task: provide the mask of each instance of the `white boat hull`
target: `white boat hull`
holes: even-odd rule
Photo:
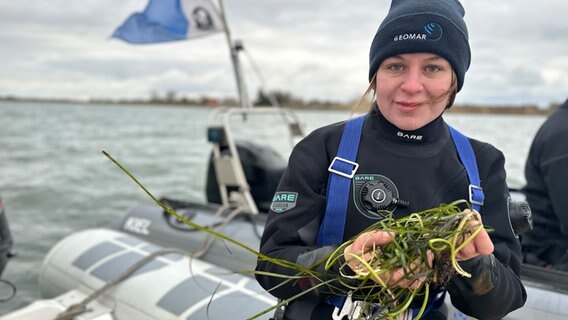
[[[245,319],[276,304],[276,300],[264,291],[253,278],[241,275],[227,269],[196,259],[191,259],[186,255],[179,253],[170,253],[153,259],[129,277],[104,293],[96,302],[108,310],[113,319],[161,320],[178,319],[190,320],[215,319]],[[73,234],[60,242],[50,251],[43,263],[39,280],[42,297],[56,300],[70,291],[77,290],[80,295],[86,296],[113,280],[138,261],[162,248],[122,232],[106,229],[92,229]],[[2,320],[27,320],[22,312],[19,317],[11,314]],[[92,317],[86,317],[81,319],[100,319],[92,313]],[[269,319],[269,314],[258,319]]]

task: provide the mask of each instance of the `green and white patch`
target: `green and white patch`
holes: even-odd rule
[[[287,211],[296,207],[297,200],[298,196],[298,192],[292,192],[282,191],[280,192],[276,192],[273,198],[270,208],[273,212],[280,213]]]

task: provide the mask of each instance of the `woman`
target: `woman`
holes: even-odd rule
[[[327,170],[335,164],[342,135],[346,126],[345,122],[317,129],[297,145],[290,156],[289,165],[281,181],[269,214],[260,249],[264,255],[310,266],[337,247],[322,239],[330,236],[327,226],[339,225],[340,242],[350,239],[382,217],[377,212],[389,211],[398,218],[460,199],[470,199],[470,192],[476,193],[460,159],[448,127],[441,116],[453,103],[455,95],[462,87],[465,73],[470,63],[470,51],[463,7],[457,0],[393,0],[388,14],[380,26],[373,40],[370,51],[369,89],[374,91],[376,100],[363,121],[359,142],[345,145],[358,145],[355,167],[350,178],[344,225],[339,219],[324,227],[325,210],[339,206],[331,202],[337,195],[335,185],[329,186],[335,175]],[[510,226],[507,206],[508,198],[503,154],[491,145],[471,139],[485,200],[480,212],[484,224],[495,230],[489,234],[484,230],[458,253],[459,264],[466,271],[472,273],[472,278],[453,276],[446,289],[454,306],[465,314],[482,319],[497,319],[522,306],[527,297],[519,276],[521,264],[519,242]],[[324,290],[313,290],[310,294],[294,300],[286,309],[284,319],[330,319],[334,308]],[[315,284],[310,279],[282,284],[283,279],[258,273],[258,282],[278,298],[287,299]],[[357,255],[366,258],[367,249],[389,243],[393,235],[385,232],[362,233],[344,252],[346,257]],[[295,271],[259,259],[257,270],[269,273],[294,275]],[[423,319],[439,319],[442,312],[430,307]],[[400,281],[396,284],[403,287],[415,287],[420,283]],[[353,270],[360,267],[357,259],[347,261]],[[395,269],[390,283],[396,283],[398,273]],[[361,190],[366,188],[373,191],[371,196]]]

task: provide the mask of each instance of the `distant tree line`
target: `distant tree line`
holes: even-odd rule
[[[256,106],[268,106],[273,105],[275,101],[280,106],[290,108],[299,108],[322,109],[328,109],[349,108],[351,104],[347,104],[335,101],[327,101],[316,99],[306,100],[294,96],[289,92],[278,90],[274,90],[267,93],[258,89],[256,98],[253,103]]]
[[[0,101],[25,102],[54,103],[81,103],[104,104],[123,104],[140,105],[147,104],[164,105],[197,106],[215,107],[220,106],[238,106],[240,102],[237,98],[233,97],[220,98],[208,96],[204,96],[193,98],[183,96],[179,96],[175,90],[168,90],[162,95],[153,90],[148,99],[123,99],[93,98],[86,100],[62,98],[52,98],[20,97],[12,95],[0,96]],[[276,102],[279,106],[289,108],[314,109],[321,109],[325,110],[334,109],[350,110],[356,102],[345,103],[317,99],[305,100],[299,97],[296,97],[289,92],[280,90],[274,90],[266,93],[258,89],[256,97],[251,103],[256,106],[269,106]],[[513,114],[549,114],[558,108],[561,103],[553,103],[545,108],[539,107],[536,105],[473,105],[469,104],[459,105],[455,105],[448,111],[454,113],[490,113]]]
[[[489,114],[493,113],[506,114],[525,114],[529,115],[544,114],[548,114],[552,112],[558,108],[560,104],[558,103],[554,103],[545,108],[540,108],[536,105],[501,105],[497,106],[485,105],[470,105],[472,104],[456,105],[452,106],[449,110],[449,112],[456,113],[475,113],[482,114],[486,113]]]

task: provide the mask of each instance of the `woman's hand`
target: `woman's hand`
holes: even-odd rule
[[[389,243],[394,239],[394,232],[378,231],[371,231],[363,233],[356,238],[353,243],[344,249],[344,256],[349,267],[357,274],[366,274],[370,272],[365,265],[361,263],[360,258],[368,262],[372,259],[376,251],[380,251],[380,247]],[[396,286],[404,288],[410,288],[414,289],[419,287],[425,281],[425,277],[421,277],[416,279],[404,279],[405,273],[401,267],[387,272],[381,273],[378,278],[372,276],[373,280],[381,285]],[[415,261],[408,266],[407,274],[418,273],[417,267],[421,261]],[[428,251],[428,262],[430,266],[432,265],[433,255]]]
[[[470,231],[456,244],[459,245],[466,239],[472,235],[477,229],[481,227],[481,229],[477,235],[470,241],[457,253],[456,258],[459,261],[463,261],[471,259],[481,255],[488,255],[492,254],[494,250],[494,246],[487,232],[483,227],[482,220],[480,214],[474,211],[468,209],[464,210],[464,214],[473,213],[475,219],[469,220],[465,227]]]

